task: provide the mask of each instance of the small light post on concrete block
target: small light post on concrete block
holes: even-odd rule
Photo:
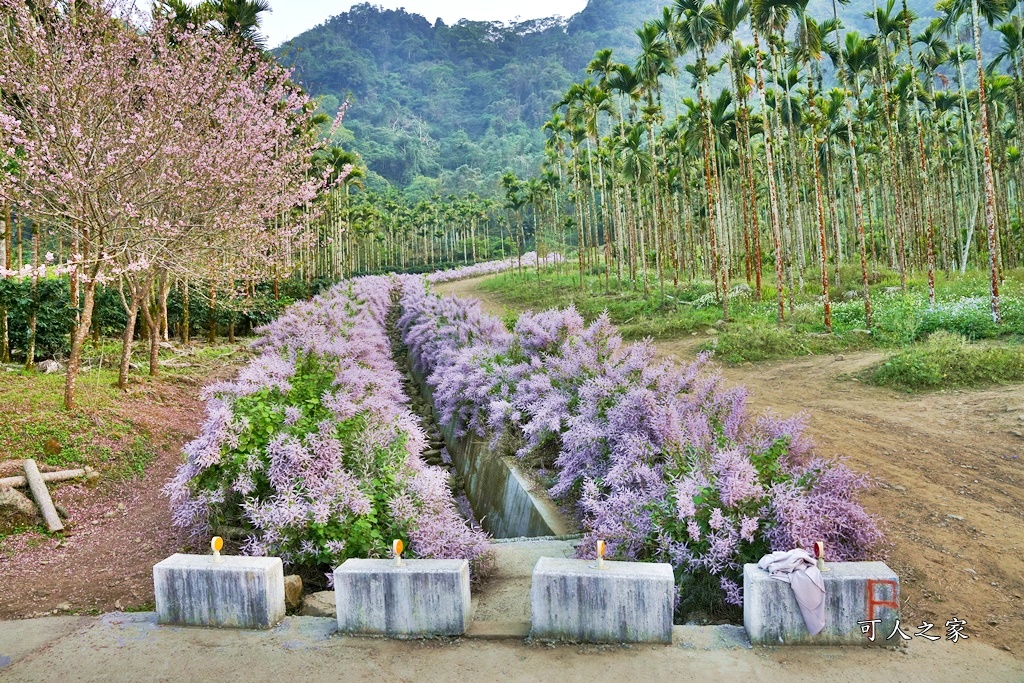
[[[339,632],[357,635],[381,635],[397,638],[463,635],[469,627],[471,615],[470,577],[468,560],[402,560],[399,566],[395,560],[353,559],[347,561],[333,571]]]
[[[534,568],[531,591],[531,637],[538,640],[613,643],[668,643],[672,642],[674,575],[670,564],[616,562],[602,560],[600,568],[592,561],[542,557]]]
[[[895,631],[900,616],[899,577],[883,562],[828,562],[828,572],[822,574],[825,588],[825,628],[815,636],[810,635],[790,584],[774,578],[755,564],[746,564],[744,568],[744,626],[753,645],[902,645],[904,638]]]
[[[220,556],[217,548],[215,556],[176,554],[154,566],[153,573],[158,623],[166,625],[254,629],[269,629],[284,619],[286,612],[283,567],[281,558],[230,556]]]

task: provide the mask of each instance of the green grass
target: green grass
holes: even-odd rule
[[[146,602],[135,605],[124,606],[121,611],[125,613],[143,613],[156,611],[156,607],[155,602]]]
[[[851,331],[829,335],[822,333],[801,333],[788,326],[779,327],[774,324],[758,321],[754,324],[730,327],[716,338],[701,345],[702,350],[713,350],[716,358],[722,362],[736,364],[805,355],[824,355],[869,348],[873,345],[871,335],[864,331]]]
[[[606,311],[626,339],[667,338],[707,329],[721,318],[721,311],[713,308],[695,308],[691,303],[714,289],[710,284],[697,283],[676,289],[671,287],[664,302],[655,290],[646,298],[642,292],[627,286],[620,290],[615,288],[614,278],[610,289],[606,292],[603,276],[591,275],[585,279],[584,288],[580,289],[578,276],[543,273],[539,281],[534,273],[521,278],[513,273],[506,273],[481,282],[481,289],[496,296],[505,307],[514,310],[544,310],[549,308],[574,306],[586,320],[592,320]],[[505,321],[513,323],[516,315],[512,313]]]
[[[87,465],[105,469],[114,458],[115,449],[136,429],[131,422],[119,416],[115,410],[120,393],[113,385],[116,380],[116,372],[95,370],[84,375],[78,386],[78,408],[73,412],[63,411],[64,375],[41,375],[30,371],[8,372],[0,375],[0,401],[5,407],[5,417],[0,423],[0,451],[12,458],[32,458],[48,465],[64,467],[79,467]]]
[[[989,344],[969,343],[964,336],[940,330],[926,340],[893,354],[878,367],[868,371],[868,380],[877,385],[910,391],[950,388],[967,388],[1009,383],[1024,382],[1024,346],[1017,344]]]
[[[644,338],[668,339],[697,335],[708,335],[701,348],[714,351],[720,361],[734,364],[814,354],[830,354],[870,348],[892,349],[909,347],[938,331],[954,332],[972,340],[1000,340],[1011,343],[1024,337],[1024,271],[1006,272],[1002,295],[1003,325],[993,324],[989,309],[987,273],[979,271],[951,275],[937,274],[935,307],[928,302],[926,278],[923,274],[908,279],[908,292],[902,292],[898,273],[880,270],[872,279],[873,326],[867,330],[858,268],[844,266],[839,287],[833,287],[833,334],[827,334],[816,272],[807,271],[803,289],[795,294],[792,308],[787,298],[785,324],[776,324],[775,289],[765,285],[761,301],[756,301],[742,283],[733,281],[729,322],[724,322],[722,308],[709,281],[675,286],[667,282],[664,300],[658,283],[652,281],[649,294],[627,282],[619,289],[613,275],[607,292],[602,272],[592,272],[584,278],[582,290],[577,273],[530,273],[524,279],[510,272],[485,280],[480,288],[509,310],[505,321],[513,324],[519,310],[536,310],[573,305],[589,321],[606,311],[628,341]]]
[[[88,345],[85,362],[92,369],[79,375],[76,396],[76,409],[70,412],[63,409],[64,374],[44,375],[31,370],[0,371],[0,405],[4,406],[0,429],[0,458],[32,458],[47,465],[70,468],[92,466],[109,478],[132,479],[142,476],[160,448],[168,445],[165,435],[150,433],[132,418],[127,395],[116,386],[120,344],[115,340],[102,340],[98,346]],[[240,357],[237,346],[197,344],[188,356],[168,350],[161,350],[161,363],[170,362],[156,379],[146,375],[148,355],[140,344],[132,360],[144,366],[131,374],[129,387],[131,394],[159,398],[154,389],[158,383],[183,383],[191,387],[206,377],[213,368]]]

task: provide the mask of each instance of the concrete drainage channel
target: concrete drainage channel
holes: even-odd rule
[[[578,530],[558,509],[542,485],[537,483],[511,458],[497,456],[490,451],[489,439],[472,434],[456,437],[454,424],[440,426],[436,421],[431,391],[424,378],[413,370],[396,325],[400,310],[396,302],[389,313],[387,325],[392,342],[392,355],[399,367],[407,368],[404,383],[405,392],[412,400],[412,409],[421,418],[429,440],[429,448],[422,456],[429,465],[448,467],[451,475],[451,489],[457,496],[463,491],[482,527],[496,539],[574,536]],[[444,447],[450,455],[450,462],[444,462],[441,455]]]
[[[472,624],[466,636],[486,639],[527,637],[530,629],[530,594],[533,568],[541,557],[571,558],[580,537],[575,528],[558,510],[541,486],[535,483],[514,463],[492,454],[487,440],[473,435],[456,438],[454,425],[439,426],[435,416],[432,394],[424,378],[414,371],[396,325],[400,310],[396,302],[389,313],[387,325],[392,344],[392,355],[398,365],[407,369],[403,383],[405,392],[411,399],[411,408],[422,420],[429,442],[423,457],[428,464],[449,469],[451,489],[458,496],[464,496],[481,526],[494,538],[495,570],[484,586],[472,593]],[[334,601],[310,609],[307,613],[334,616]],[[445,447],[450,457],[446,463],[441,455]]]

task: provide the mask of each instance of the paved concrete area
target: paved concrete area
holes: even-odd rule
[[[324,618],[290,618],[270,631],[217,630],[158,626],[154,613],[130,614],[113,613],[99,617],[67,617],[0,623],[0,681],[190,681],[392,681],[396,682],[511,681],[667,681],[716,681],[855,682],[875,680],[907,683],[964,680],[995,683],[1024,681],[1024,665],[1009,654],[977,642],[913,642],[906,649],[796,647],[749,649],[734,627],[711,628],[680,627],[674,645],[598,646],[532,644],[519,640],[442,639],[412,642],[337,636],[335,620]]]
[[[498,541],[493,544],[496,556],[496,568],[493,577],[473,595],[474,621],[516,623],[530,623],[530,596],[533,570],[540,557],[570,558],[574,556],[576,541],[557,540],[550,538],[533,539],[513,539]]]
[[[945,640],[933,643],[917,639],[901,650],[859,647],[812,647],[752,648],[741,626],[674,626],[672,645],[553,645],[528,642],[530,575],[539,556],[566,557],[573,555],[573,542],[540,539],[497,544],[499,571],[489,588],[474,598],[476,614],[467,637],[409,641],[345,637],[338,634],[336,619],[293,616],[267,632],[158,626],[155,613],[130,614],[114,613],[96,617],[59,617],[0,623],[0,681],[119,682],[178,681],[300,681],[306,682],[375,681],[422,683],[468,681],[554,681],[558,683],[616,681],[702,681],[778,681],[786,683],[859,683],[866,680],[899,683],[930,683],[966,680],[981,683],[1024,682],[1024,664],[1008,653],[973,639],[954,644]]]

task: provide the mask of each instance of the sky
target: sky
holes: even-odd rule
[[[560,15],[568,17],[582,10],[587,5],[587,0],[508,0],[504,2],[493,2],[477,0],[369,0],[372,4],[391,9],[405,8],[409,12],[423,15],[432,22],[439,17],[447,24],[452,24],[464,18],[473,20],[506,21],[517,19],[525,20]],[[263,32],[268,38],[268,46],[275,47],[309,29],[324,22],[328,18],[343,12],[356,3],[348,0],[271,0],[273,12],[263,18]]]

